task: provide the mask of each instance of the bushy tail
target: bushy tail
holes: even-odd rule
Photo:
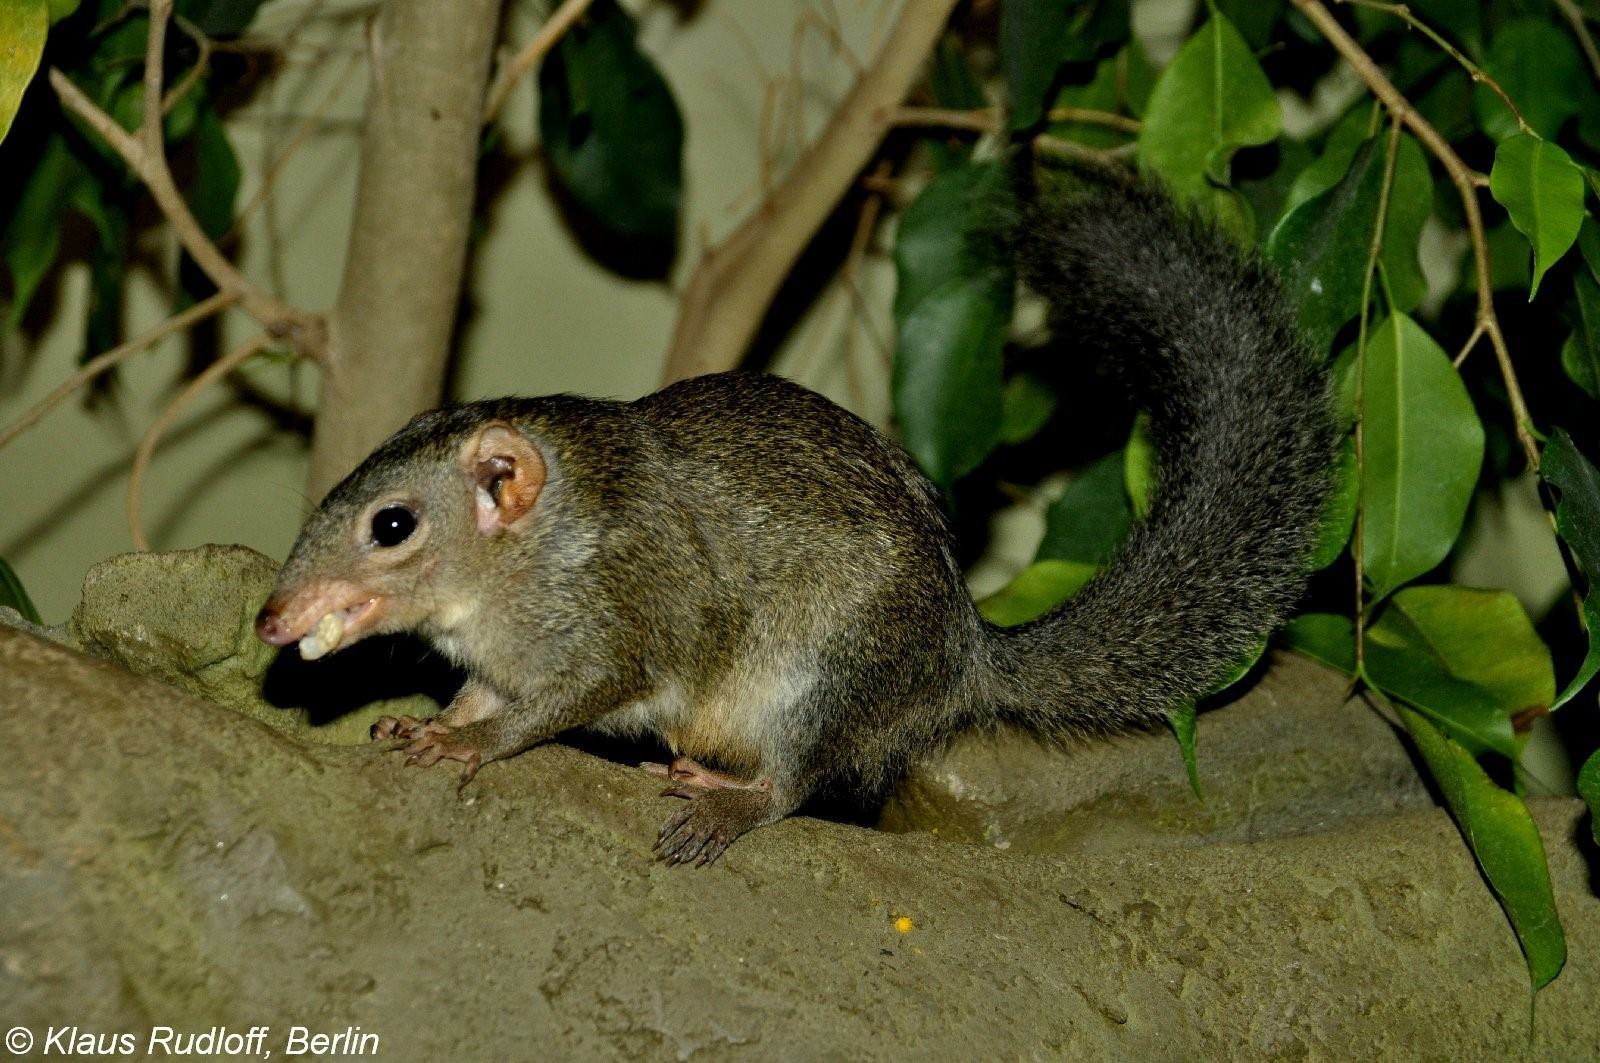
[[[1148,514],[1100,576],[1064,605],[1029,625],[989,631],[988,699],[1004,719],[1044,733],[1065,734],[1135,726],[1161,720],[1174,705],[1208,693],[1286,618],[1307,582],[1306,563],[1329,493],[1336,436],[1326,371],[1300,335],[1274,276],[1217,229],[1176,206],[1159,186],[1138,182],[1032,197],[1016,236],[1025,276],[1051,304],[1057,334],[1077,347],[1098,348],[1117,366],[1139,405],[1149,410],[1158,456],[1157,482]]]

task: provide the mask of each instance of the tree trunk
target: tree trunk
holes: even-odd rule
[[[350,241],[339,298],[330,322],[330,350],[322,374],[308,486],[311,497],[319,498],[408,417],[440,402],[460,288],[475,190],[481,114],[492,49],[499,30],[500,0],[386,0],[371,33],[371,79],[360,148],[360,174]]]

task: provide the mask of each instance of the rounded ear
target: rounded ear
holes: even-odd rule
[[[464,449],[463,464],[474,489],[476,522],[480,534],[490,535],[514,524],[533,509],[546,479],[546,464],[538,448],[517,428],[505,421],[492,421],[482,427]]]

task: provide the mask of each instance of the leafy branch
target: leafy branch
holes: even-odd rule
[[[149,28],[144,75],[144,114],[140,129],[130,134],[94,102],[58,68],[50,68],[49,81],[64,107],[84,121],[144,183],[184,247],[217,288],[234,296],[242,309],[275,338],[288,343],[307,356],[320,360],[326,350],[326,329],[322,318],[296,309],[253,285],[204,232],[174,181],[167,159],[163,139],[163,85],[166,30],[172,16],[172,0],[152,0],[149,11]]]
[[[1295,7],[1314,25],[1397,120],[1404,124],[1442,165],[1460,197],[1474,259],[1477,306],[1472,344],[1487,336],[1494,351],[1513,416],[1515,434],[1530,469],[1539,470],[1539,447],[1531,431],[1532,420],[1494,306],[1490,253],[1477,192],[1479,185],[1475,172],[1463,162],[1452,146],[1394,85],[1367,53],[1319,0],[1291,0]]]

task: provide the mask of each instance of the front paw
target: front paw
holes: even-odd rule
[[[455,760],[463,764],[464,768],[458,787],[463,788],[471,781],[483,763],[483,753],[477,746],[464,739],[459,732],[435,721],[427,721],[410,736],[401,735],[402,741],[410,739],[406,745],[397,744],[394,751],[405,753],[407,766],[430,767],[442,760]]]

